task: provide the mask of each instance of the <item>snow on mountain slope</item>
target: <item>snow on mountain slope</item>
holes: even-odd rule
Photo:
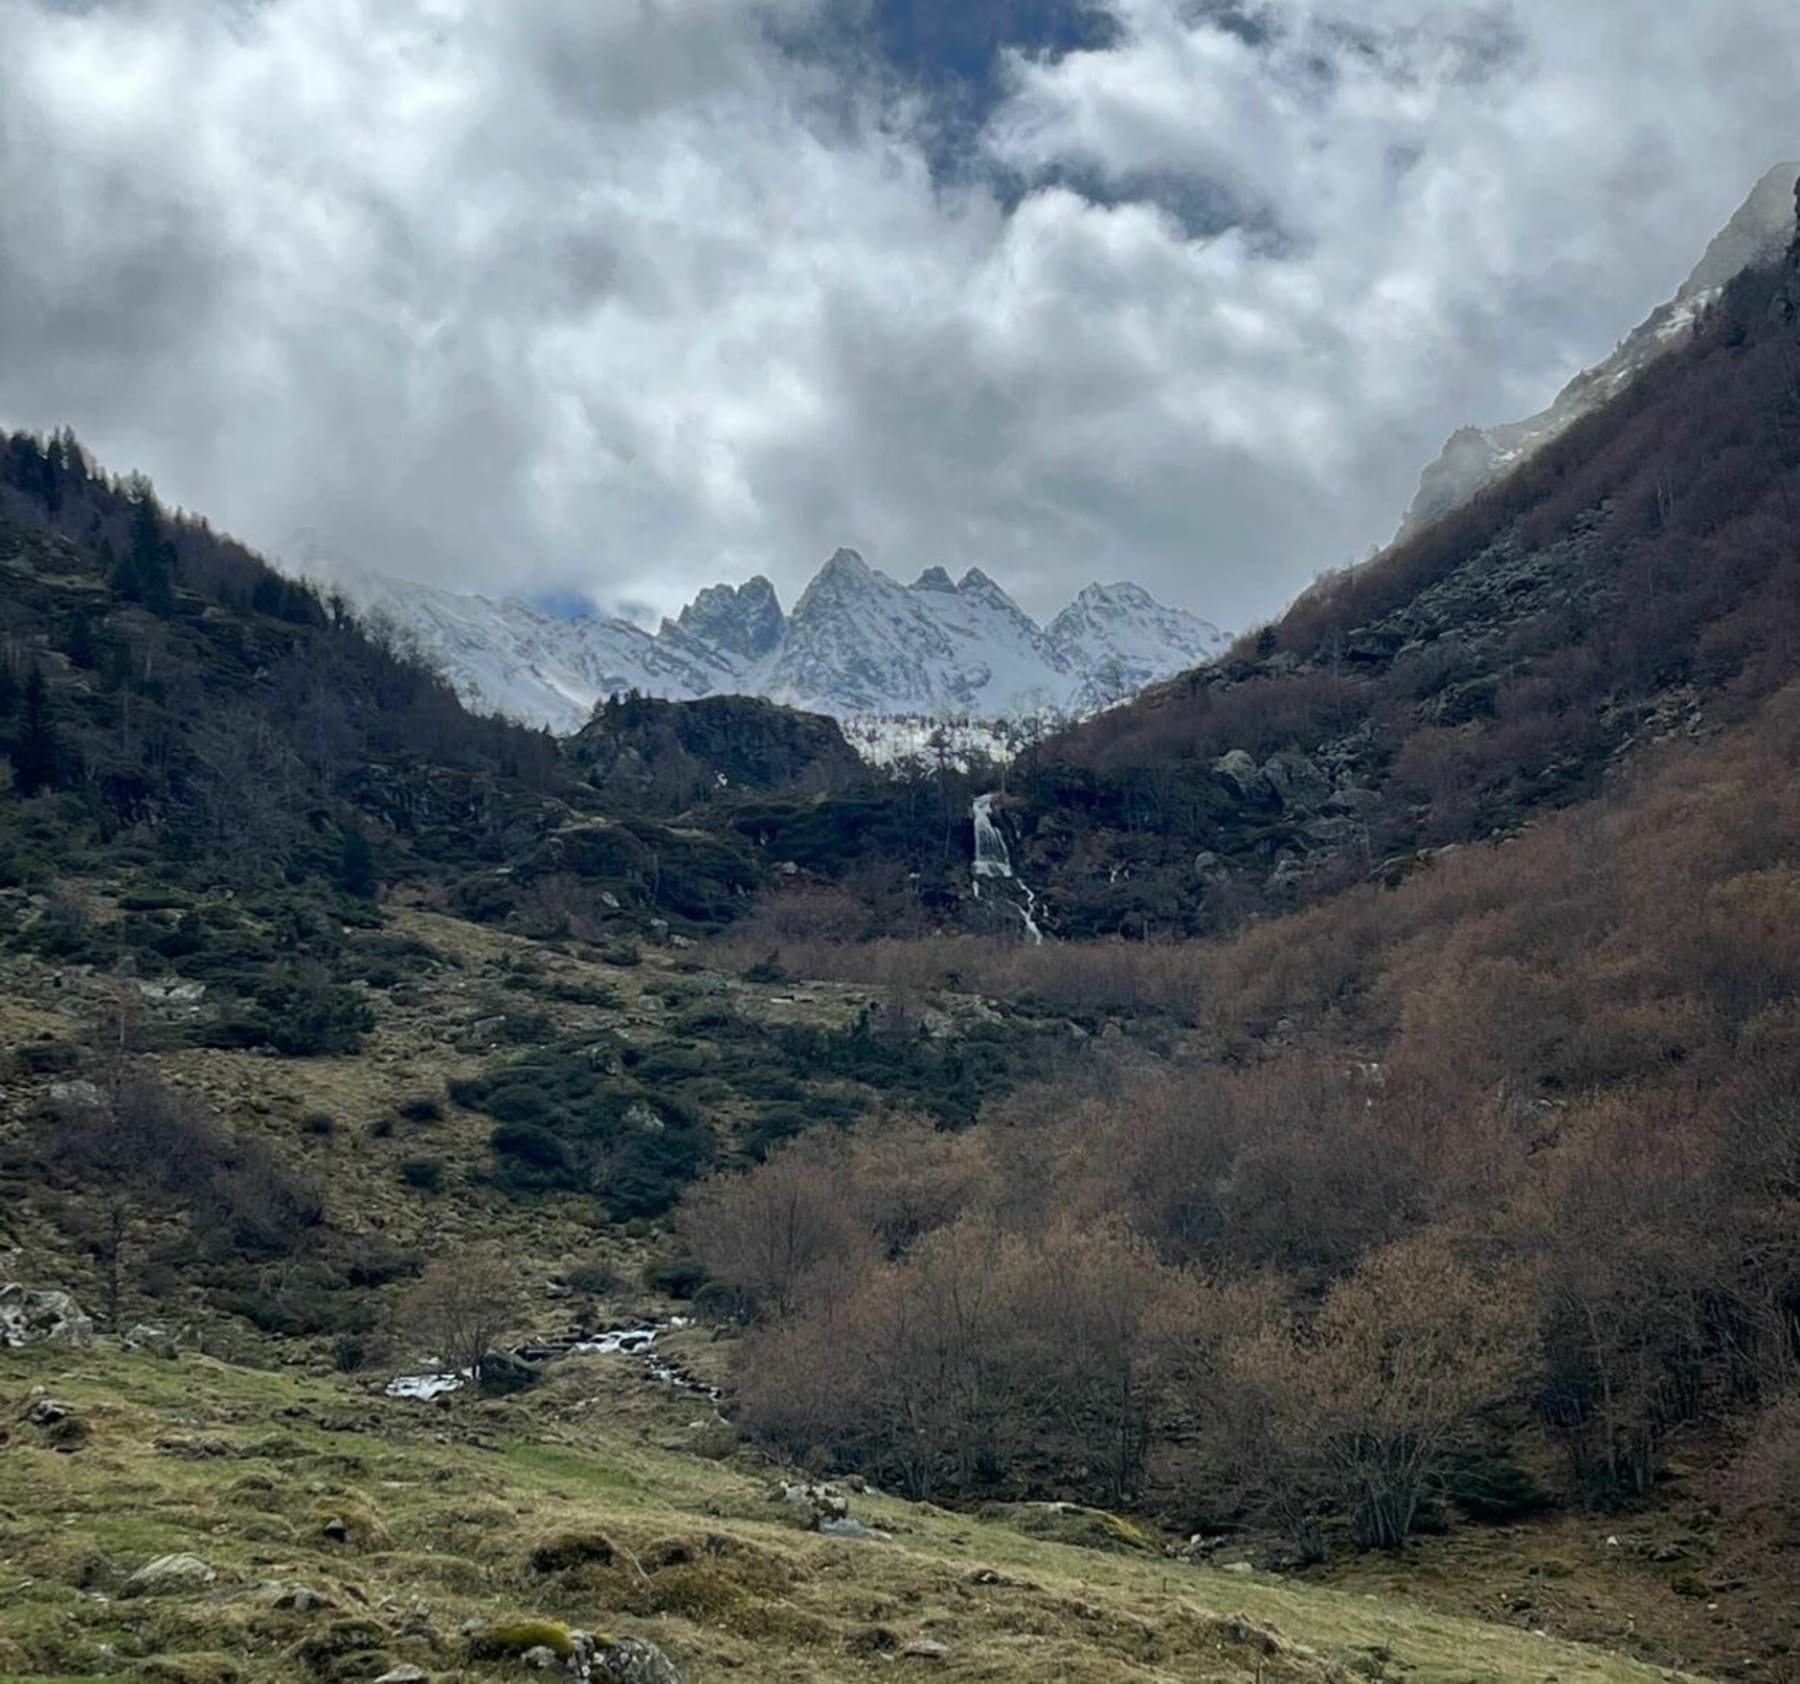
[[[367,617],[395,631],[446,676],[467,704],[569,735],[586,723],[597,700],[635,688],[645,694],[689,697],[739,689],[748,662],[671,626],[655,636],[631,622],[613,618],[554,619],[520,601],[459,594],[315,557],[306,574],[343,591]]]
[[[596,700],[628,690],[679,700],[721,693],[752,694],[844,719],[902,715],[982,721],[1086,712],[1212,658],[1224,641],[1217,629],[1189,614],[1164,607],[1135,585],[1090,586],[1044,630],[978,568],[954,582],[942,568],[929,568],[909,587],[872,568],[853,551],[841,550],[825,564],[787,617],[767,580],[711,588],[654,634],[628,621],[604,617],[558,620],[516,600],[467,596],[391,578],[331,558],[315,540],[303,537],[288,550],[297,571],[340,589],[364,612],[393,628],[444,672],[468,704],[567,734],[584,724]]]
[[[1574,377],[1547,410],[1520,422],[1485,429],[1468,426],[1453,434],[1439,458],[1427,468],[1395,541],[1402,541],[1469,500],[1615,396],[1657,358],[1680,345],[1733,278],[1747,268],[1776,260],[1792,240],[1800,162],[1787,162],[1770,170],[1716,238],[1674,298],[1653,311],[1606,360]]]
[[[1073,669],[1085,674],[1072,711],[1087,712],[1106,707],[1169,675],[1199,664],[1193,652],[1204,649],[1208,658],[1222,650],[1226,641],[1218,629],[1186,612],[1161,605],[1138,585],[1123,582],[1107,586],[1089,585],[1046,628],[1047,639]]]
[[[976,569],[955,585],[939,570],[931,570],[910,588],[869,567],[854,551],[839,550],[809,585],[788,621],[786,638],[763,682],[762,693],[791,705],[833,713],[940,714],[964,713],[989,718],[1061,704],[1073,687],[1067,662],[1002,590]]]

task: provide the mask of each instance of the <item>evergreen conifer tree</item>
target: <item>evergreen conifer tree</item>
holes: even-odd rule
[[[354,825],[350,825],[343,832],[339,869],[339,884],[345,893],[359,899],[374,900],[378,887],[378,876],[372,849],[362,831]]]
[[[21,724],[12,753],[13,782],[20,794],[30,797],[55,785],[60,756],[59,745],[51,717],[48,690],[41,669],[34,667],[24,687]]]

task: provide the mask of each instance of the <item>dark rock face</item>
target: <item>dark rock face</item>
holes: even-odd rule
[[[1786,261],[1787,277],[1778,302],[1784,320],[1791,325],[1800,319],[1800,182],[1796,182],[1795,192],[1796,206],[1796,233]]]
[[[757,698],[724,696],[683,703],[632,697],[603,704],[586,727],[569,743],[567,752],[588,770],[589,782],[617,799],[642,810],[672,812],[731,794],[807,794],[846,789],[863,775],[862,763],[832,718],[788,709]]]
[[[678,617],[679,627],[716,648],[753,660],[770,652],[781,642],[786,620],[771,582],[758,574],[740,587],[722,585],[705,589]]]

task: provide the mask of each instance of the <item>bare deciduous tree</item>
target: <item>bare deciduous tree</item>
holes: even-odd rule
[[[855,1253],[864,1240],[851,1209],[841,1147],[826,1137],[785,1145],[750,1175],[715,1180],[689,1199],[681,1218],[681,1231],[695,1254],[713,1276],[739,1294],[750,1312],[782,1319],[800,1307],[804,1287],[825,1288],[818,1271]]]
[[[518,1311],[519,1287],[516,1271],[495,1248],[481,1247],[433,1261],[404,1300],[399,1323],[406,1337],[428,1347],[449,1370],[464,1375],[479,1375],[482,1363]]]
[[[1237,1365],[1268,1422],[1271,1487],[1299,1497],[1288,1508],[1302,1508],[1315,1497],[1353,1515],[1361,1543],[1395,1548],[1411,1533],[1422,1501],[1435,1489],[1450,1453],[1480,1410],[1514,1392],[1529,1373],[1534,1342],[1529,1301],[1496,1275],[1460,1262],[1447,1235],[1429,1231],[1371,1253],[1356,1273],[1333,1287],[1313,1322],[1290,1335],[1268,1328],[1242,1348]]]

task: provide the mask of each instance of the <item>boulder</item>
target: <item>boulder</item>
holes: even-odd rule
[[[23,1414],[24,1420],[30,1425],[41,1429],[55,1426],[75,1416],[74,1406],[41,1392],[36,1388]]]
[[[582,1681],[605,1681],[609,1684],[683,1684],[682,1676],[674,1664],[658,1646],[645,1640],[632,1638],[614,1639],[603,1637],[592,1638],[577,1632],[574,1636],[575,1648],[569,1667],[570,1676]]]
[[[171,1357],[176,1354],[177,1340],[173,1333],[157,1324],[138,1323],[122,1336],[121,1343],[125,1349],[135,1351],[146,1351],[159,1356]]]
[[[179,1594],[201,1589],[213,1583],[217,1576],[216,1569],[200,1557],[186,1553],[177,1553],[156,1558],[142,1566],[127,1579],[119,1593],[122,1598]]]
[[[333,1610],[336,1605],[332,1599],[308,1584],[270,1581],[259,1586],[250,1594],[253,1600],[279,1611],[303,1614]]]
[[[189,1005],[200,1003],[206,992],[206,983],[196,981],[169,980],[138,980],[134,985],[138,993],[150,1002]]]
[[[1213,766],[1214,773],[1238,795],[1247,800],[1265,797],[1269,792],[1267,784],[1253,757],[1246,750],[1234,749],[1217,759]]]
[[[1284,807],[1308,810],[1321,806],[1331,798],[1333,791],[1331,779],[1306,755],[1293,751],[1284,751],[1271,756],[1262,768],[1261,776],[1273,790]]]
[[[801,1520],[808,1529],[819,1531],[826,1522],[849,1520],[848,1500],[829,1486],[782,1481],[769,1492],[770,1500],[785,1503]]]
[[[1265,881],[1265,890],[1272,894],[1283,894],[1292,892],[1307,878],[1309,871],[1305,861],[1293,854],[1284,854],[1277,862]]]
[[[947,1645],[930,1638],[917,1638],[904,1645],[899,1651],[900,1657],[937,1663],[946,1663],[950,1657],[950,1651]]]
[[[1193,873],[1204,885],[1217,886],[1230,882],[1230,868],[1218,853],[1208,850],[1196,854],[1192,868]]]
[[[822,1520],[816,1528],[822,1536],[856,1540],[874,1540],[880,1535],[857,1519],[847,1517]]]
[[[506,1352],[490,1351],[481,1359],[478,1378],[480,1391],[489,1396],[505,1396],[526,1390],[538,1383],[538,1375],[530,1365]]]
[[[430,1675],[417,1665],[406,1663],[395,1667],[374,1680],[374,1684],[429,1684]]]
[[[1262,1656],[1271,1658],[1284,1652],[1288,1646],[1281,1634],[1272,1626],[1255,1620],[1246,1614],[1240,1612],[1214,1622],[1215,1628],[1223,1640],[1234,1645],[1248,1648]]]
[[[0,1347],[18,1348],[36,1343],[86,1349],[94,1342],[94,1324],[68,1292],[30,1289],[16,1282],[0,1287]]]
[[[71,1454],[81,1449],[90,1438],[90,1430],[71,1405],[35,1391],[23,1415],[25,1423],[40,1430],[46,1446],[60,1453]]]
[[[1328,805],[1331,809],[1355,816],[1366,814],[1383,805],[1383,797],[1375,790],[1361,786],[1348,786],[1336,790]]]

